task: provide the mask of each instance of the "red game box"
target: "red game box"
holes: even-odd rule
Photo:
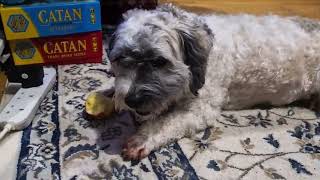
[[[44,65],[78,64],[87,63],[102,63],[102,34],[101,30],[96,32],[92,32],[73,35],[31,39],[13,40],[9,42],[15,64],[16,65],[45,64]]]

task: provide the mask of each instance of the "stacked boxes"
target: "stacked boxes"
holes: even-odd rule
[[[17,65],[44,64],[44,65],[53,64],[98,63],[102,61],[102,36],[101,25],[100,2],[95,0],[89,0],[85,1],[81,1],[46,3],[39,3],[27,5],[15,6],[10,6],[1,8],[1,16],[6,38],[9,42],[12,55],[16,66]]]

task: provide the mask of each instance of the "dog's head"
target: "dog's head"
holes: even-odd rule
[[[165,110],[173,103],[186,96],[197,95],[197,91],[205,84],[205,76],[208,56],[212,47],[213,35],[210,29],[194,14],[188,13],[171,5],[165,5],[151,11],[137,10],[131,10],[124,15],[124,22],[119,26],[111,39],[108,55],[112,65],[112,69],[115,74],[115,97],[117,109],[130,109],[143,116],[149,114],[158,115]]]

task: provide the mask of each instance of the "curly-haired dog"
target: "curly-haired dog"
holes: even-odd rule
[[[131,10],[124,15],[124,21],[117,29],[110,43],[109,56],[115,77],[115,101],[117,110],[130,110],[136,115],[136,119],[142,123],[135,135],[128,139],[123,148],[123,156],[128,159],[140,159],[146,156],[153,150],[161,146],[195,132],[214,125],[222,110],[226,109],[231,110],[245,109],[261,103],[268,103],[275,106],[287,104],[319,92],[320,78],[320,23],[316,21],[302,18],[270,16],[232,15],[220,15],[200,16],[187,12],[172,5],[163,5],[152,11],[136,10]]]

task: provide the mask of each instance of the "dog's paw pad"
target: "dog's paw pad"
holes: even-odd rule
[[[137,135],[128,139],[126,143],[124,145],[122,151],[122,156],[124,159],[125,160],[140,160],[148,156],[150,152],[150,148],[148,147],[146,142],[147,138],[146,136],[141,136]]]

